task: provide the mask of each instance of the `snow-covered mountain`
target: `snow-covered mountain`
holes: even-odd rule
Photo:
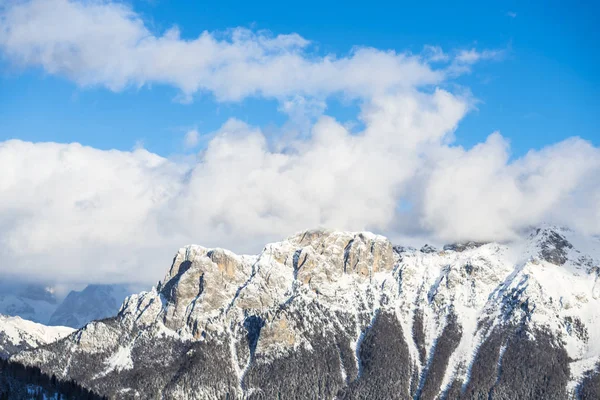
[[[35,284],[20,285],[9,282],[2,282],[0,285],[0,314],[15,316],[19,316],[27,320],[42,323],[47,323],[50,315],[54,312],[58,305],[58,301],[52,288]]]
[[[9,282],[0,282],[0,315],[19,316],[24,319],[48,325],[61,326],[67,326],[78,328],[93,320],[102,319],[116,315],[122,302],[131,292],[128,285],[118,284],[90,284],[80,291],[71,291],[60,303],[55,295],[53,288],[34,284],[22,285]]]
[[[5,358],[19,351],[33,348],[53,342],[68,335],[74,331],[72,328],[60,326],[47,326],[23,319],[17,316],[8,316],[0,315],[0,358]]]
[[[179,250],[163,281],[150,291],[128,297],[116,318],[92,322],[60,342],[15,355],[14,360],[41,367],[45,372],[72,379],[113,398],[172,398],[177,399],[250,398],[490,399],[535,399],[600,398],[600,376],[597,370],[600,354],[600,241],[562,228],[545,227],[531,231],[523,240],[508,244],[460,243],[437,249],[427,245],[419,250],[392,245],[386,238],[369,233],[308,231],[266,246],[258,256],[239,256],[228,251],[191,245]]]
[[[89,285],[81,291],[71,291],[50,317],[48,321],[49,325],[56,325],[69,326],[74,328],[78,328],[93,320],[98,320],[117,315],[120,306],[126,297],[131,294],[127,285],[122,285],[114,284],[112,285]]]

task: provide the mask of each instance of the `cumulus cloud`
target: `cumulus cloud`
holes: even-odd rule
[[[520,159],[510,162],[509,143],[498,133],[494,133],[484,142],[467,151],[459,147],[449,147],[434,155],[434,165],[426,181],[421,212],[423,224],[442,238],[490,240],[514,239],[520,229],[546,221],[550,221],[590,232],[597,231],[597,211],[593,212],[599,205],[593,196],[576,196],[578,190],[595,185],[594,192],[598,193],[599,185],[594,183],[593,175],[600,172],[600,151],[581,139],[573,138],[537,151],[532,151]],[[575,210],[573,201],[580,201],[579,210]],[[592,218],[585,223],[584,218]]]
[[[262,129],[231,118],[211,138],[193,162],[167,159],[140,148],[128,152],[100,150],[75,144],[31,143],[15,140],[0,143],[0,275],[15,274],[54,283],[109,282],[153,282],[162,276],[174,250],[187,243],[226,247],[239,252],[256,252],[267,241],[277,240],[299,230],[317,227],[353,230],[371,230],[397,238],[413,233],[442,241],[511,239],[525,226],[547,221],[567,224],[590,233],[600,234],[600,149],[575,137],[513,159],[508,141],[497,132],[469,150],[453,144],[454,131],[471,108],[472,98],[437,87],[480,60],[502,57],[496,50],[455,51],[453,58],[433,45],[416,55],[360,47],[345,57],[319,56],[310,52],[310,42],[296,34],[278,36],[241,29],[218,33],[205,32],[195,39],[183,39],[175,27],[161,35],[151,32],[137,14],[123,4],[58,0],[14,2],[4,8],[0,20],[0,49],[10,61],[26,66],[37,66],[83,85],[102,85],[116,91],[129,87],[161,82],[179,88],[186,97],[208,90],[220,101],[236,101],[248,96],[276,97],[281,111],[308,133],[302,136],[283,136],[280,142],[269,140]],[[361,129],[358,133],[326,114],[327,97],[337,93],[359,100]],[[198,145],[199,133],[190,130],[183,140],[189,149]]]
[[[234,119],[224,124],[193,164],[179,164],[140,149],[131,152],[103,151],[75,144],[5,142],[0,145],[0,182],[0,203],[2,274],[16,273],[52,282],[115,281],[150,283],[161,277],[174,250],[187,243],[225,247],[240,252],[256,252],[268,241],[278,240],[298,230],[319,227],[354,230],[373,230],[396,238],[414,232],[439,241],[512,239],[523,227],[545,221],[566,224],[589,233],[600,234],[600,185],[595,178],[600,172],[600,150],[584,140],[573,138],[511,161],[508,142],[497,132],[471,149],[448,145],[447,140],[467,110],[467,102],[447,92],[439,90],[430,95],[412,93],[374,99],[363,108],[364,131],[353,134],[332,117],[321,117],[313,127],[309,139],[292,143],[284,152],[272,148],[261,130]],[[402,199],[408,199],[413,206],[406,212],[397,208]]]
[[[158,237],[157,229],[149,215],[149,211],[163,204],[177,187],[177,180],[181,175],[181,168],[143,149],[130,152],[102,151],[76,144],[32,143],[11,140],[0,144],[0,168],[4,171],[0,180],[0,228],[3,234],[0,240],[0,251],[2,255],[2,273],[54,280],[71,280],[84,279],[86,274],[95,281],[112,273],[117,280],[132,276],[128,268],[143,251],[152,251]]]

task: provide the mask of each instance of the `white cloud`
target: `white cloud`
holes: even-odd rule
[[[184,137],[184,147],[187,149],[192,149],[198,146],[199,142],[200,136],[199,132],[195,129],[190,129],[192,130],[187,131]]]
[[[163,240],[149,212],[169,199],[171,192],[177,190],[178,180],[182,175],[182,168],[144,150],[126,152],[98,150],[76,144],[30,143],[13,140],[0,143],[0,169],[4,170],[0,179],[0,230],[2,234],[0,241],[0,252],[3,256],[1,270],[3,274],[18,274],[22,277],[61,281],[100,281],[112,274],[112,279],[132,279],[134,273],[129,267],[147,251],[150,256],[158,239]],[[143,268],[142,263],[135,266]]]
[[[517,17],[517,13],[513,11],[509,11],[505,13],[507,14],[506,15],[510,17],[511,18],[515,18]]]
[[[471,72],[472,67],[477,63],[484,61],[497,61],[501,60],[506,56],[507,50],[505,49],[487,49],[480,51],[474,48],[469,49],[463,49],[456,52],[449,65],[445,70],[447,76],[457,76]]]
[[[426,45],[423,50],[423,55],[425,59],[431,62],[445,62],[450,60],[450,56],[444,52],[440,46]]]
[[[509,143],[498,133],[494,133],[484,142],[467,151],[458,147],[442,149],[441,153],[431,154],[434,165],[426,179],[421,215],[423,225],[442,238],[458,240],[465,239],[492,240],[513,238],[523,228],[549,221],[574,227],[587,232],[598,231],[597,210],[599,205],[589,193],[582,195],[576,193],[582,189],[600,193],[600,185],[594,184],[593,175],[600,173],[600,151],[581,139],[573,138],[537,151],[532,151],[522,158],[509,162]],[[574,209],[573,204],[578,204],[579,209]]]
[[[193,40],[182,39],[177,27],[172,28],[161,35],[156,35],[147,28],[140,16],[124,5],[117,3],[58,0],[32,0],[12,3],[3,10],[0,22],[0,47],[10,60],[24,66],[42,66],[48,73],[63,75],[84,86],[101,85],[118,92],[128,86],[140,86],[154,82],[173,85],[181,90],[185,99],[199,91],[211,91],[221,100],[238,100],[247,96],[258,95],[278,98],[296,95],[314,96],[344,91],[346,95],[358,96],[369,95],[392,88],[437,83],[443,79],[442,71],[434,71],[414,56],[369,48],[358,48],[347,57],[337,58],[333,56],[320,57],[306,52],[309,42],[297,34],[272,36],[267,32],[254,32],[241,28],[215,33],[205,32]]]
[[[194,163],[168,160],[140,148],[127,152],[98,150],[76,144],[30,143],[15,140],[0,143],[0,275],[12,274],[68,284],[84,282],[127,281],[151,283],[162,276],[172,253],[189,242],[255,252],[267,241],[279,239],[301,229],[320,227],[355,230],[370,229],[396,238],[411,232],[444,241],[508,239],[525,226],[545,221],[565,223],[590,233],[600,233],[600,164],[600,150],[580,139],[570,139],[512,160],[508,142],[497,132],[470,150],[452,145],[454,131],[474,100],[449,91],[421,86],[441,84],[480,60],[500,58],[501,51],[468,49],[451,58],[438,47],[428,47],[421,56],[360,47],[347,57],[313,55],[308,41],[296,34],[275,36],[236,28],[220,34],[206,32],[192,40],[183,40],[176,28],[156,36],[132,10],[118,3],[51,0],[12,3],[3,9],[0,24],[0,49],[10,61],[26,66],[41,66],[49,73],[63,75],[82,85],[100,85],[115,90],[157,82],[179,87],[184,97],[211,90],[219,100],[235,101],[251,95],[277,98],[280,108],[307,136],[283,136],[282,143],[272,143],[261,129],[231,118],[217,131]],[[342,123],[326,115],[327,96],[336,93],[358,100],[363,131],[351,133]],[[198,146],[199,134],[191,130],[183,140],[188,147]],[[443,63],[436,70],[428,63]],[[399,211],[401,202],[411,205]]]
[[[349,55],[342,57],[331,55],[321,56],[310,51],[310,42],[296,33],[275,36],[267,32],[236,28],[221,32],[204,32],[194,39],[183,39],[178,28],[174,27],[161,34],[151,31],[137,13],[121,3],[65,0],[28,0],[8,3],[0,12],[0,50],[15,65],[41,67],[49,73],[64,76],[83,86],[103,86],[115,91],[156,83],[172,85],[181,90],[180,101],[189,102],[197,92],[210,91],[221,101],[235,101],[250,96],[263,96],[281,99],[298,96],[323,98],[336,92],[352,97],[367,97],[392,90],[441,83],[448,73],[455,73],[456,69],[432,69],[426,62],[449,62],[450,58],[440,47],[426,46],[422,55],[384,51],[366,47],[355,48]],[[493,49],[479,53],[474,49],[458,54],[458,62],[471,64],[481,59],[493,58]]]
[[[496,60],[501,58],[505,55],[503,50],[487,50],[479,51],[473,48],[469,50],[462,50],[456,55],[455,60],[457,63],[471,65],[483,60]]]
[[[573,138],[511,161],[508,142],[497,132],[469,151],[446,143],[468,108],[468,102],[440,89],[431,95],[413,92],[375,98],[363,107],[364,132],[351,133],[335,119],[324,116],[315,123],[309,139],[290,142],[284,152],[270,147],[261,130],[234,119],[223,125],[194,164],[179,164],[139,149],[131,152],[104,151],[73,144],[37,143],[10,141],[0,144],[0,205],[2,272],[62,283],[121,281],[151,283],[162,276],[172,253],[183,244],[192,243],[230,248],[240,252],[256,252],[268,241],[277,240],[299,230],[317,227],[354,230],[368,229],[395,237],[416,233],[438,241],[509,239],[524,227],[546,221],[566,224],[589,233],[600,234],[600,184],[595,178],[600,172],[600,150],[580,139]],[[402,198],[413,205],[408,211],[397,210]]]

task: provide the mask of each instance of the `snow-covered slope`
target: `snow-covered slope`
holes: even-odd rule
[[[131,293],[126,285],[89,285],[81,291],[71,291],[50,317],[48,323],[51,325],[56,325],[69,326],[74,328],[78,328],[93,320],[98,320],[116,315],[124,299]]]
[[[17,316],[8,316],[0,315],[0,357],[5,358],[21,350],[30,349],[53,342],[68,335],[74,331],[72,328],[59,326],[47,326],[23,319]]]
[[[522,399],[575,397],[591,387],[581,384],[598,378],[595,368],[600,356],[600,241],[562,228],[548,226],[532,230],[523,240],[508,244],[461,243],[436,249],[428,245],[419,250],[392,245],[386,238],[369,233],[308,231],[266,246],[259,256],[239,256],[225,250],[191,246],[180,249],[162,283],[150,291],[128,297],[115,319],[90,323],[62,342],[15,356],[21,362],[39,365],[47,372],[75,380],[116,398],[160,397],[177,398],[393,398],[406,399],[463,398]]]

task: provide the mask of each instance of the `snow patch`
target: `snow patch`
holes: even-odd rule
[[[105,361],[107,367],[101,375],[102,377],[114,371],[132,370],[134,366],[132,356],[131,357],[132,344],[125,346],[120,346],[115,353]]]

